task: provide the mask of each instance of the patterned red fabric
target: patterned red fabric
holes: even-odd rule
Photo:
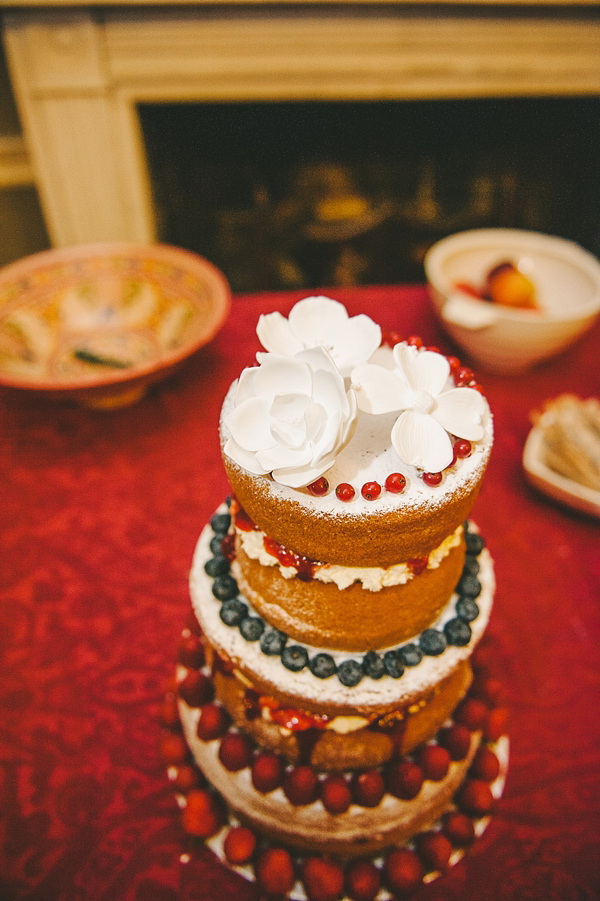
[[[259,348],[254,329],[259,312],[289,308],[302,293],[235,297],[229,320],[215,341],[178,373],[130,408],[106,414],[10,392],[0,394],[1,565],[0,570],[1,725],[0,896],[4,901],[257,901],[255,888],[223,868],[204,849],[183,865],[179,857],[187,847],[180,826],[180,815],[159,754],[159,710],[166,682],[172,676],[179,634],[188,612],[187,576],[199,530],[228,490],[220,459],[217,432],[219,408],[228,385]],[[524,377],[480,376],[495,415],[496,446],[474,515],[496,560],[498,591],[487,640],[505,684],[510,716],[511,761],[506,791],[489,829],[468,858],[416,896],[429,901],[580,901],[598,897],[600,752],[598,674],[600,554],[598,522],[555,505],[526,485],[520,461],[531,409],[566,389],[588,397],[600,386],[600,331],[598,327],[574,348]],[[335,290],[352,314],[366,311],[386,329],[422,335],[448,352],[454,350],[439,330],[421,286]]]

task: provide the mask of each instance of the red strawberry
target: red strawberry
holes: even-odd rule
[[[417,845],[419,853],[428,870],[443,871],[447,868],[453,849],[451,843],[447,837],[441,833],[431,831],[423,833],[418,837]]]
[[[382,775],[379,770],[368,770],[356,775],[352,784],[352,791],[355,802],[365,807],[372,808],[378,806],[385,792],[385,787]]]
[[[208,703],[202,707],[197,727],[197,734],[200,739],[204,741],[211,741],[224,735],[227,730],[229,723],[229,719],[228,715],[223,707],[215,703]]]
[[[424,873],[423,865],[415,852],[404,848],[396,848],[389,853],[384,865],[385,883],[394,894],[401,898],[407,897],[415,891],[422,881]]]
[[[283,765],[280,757],[269,751],[263,751],[256,756],[252,763],[252,781],[255,788],[262,793],[266,794],[272,791],[281,785],[283,780]]]
[[[319,857],[308,857],[304,863],[302,879],[309,901],[336,901],[341,897],[344,886],[344,876],[342,866],[336,861],[330,860]]]
[[[232,864],[241,865],[249,862],[253,855],[256,848],[257,840],[255,835],[249,828],[241,826],[231,827],[224,840],[224,851],[226,859]]]
[[[214,797],[207,791],[203,789],[194,789],[187,795],[187,803],[182,813],[183,827],[188,834],[205,839],[216,833],[221,827],[223,820],[223,813]]]
[[[252,756],[252,744],[248,736],[242,733],[230,732],[223,736],[219,748],[218,757],[225,768],[232,772],[236,772],[250,765]]]
[[[407,760],[392,763],[387,767],[386,774],[386,785],[391,794],[403,800],[410,800],[416,797],[419,793],[421,789],[423,781],[423,772],[417,764]]]
[[[334,814],[340,814],[346,812],[350,805],[352,798],[350,789],[346,780],[342,775],[331,774],[326,777],[321,786],[321,799],[324,806],[329,813]]]
[[[319,786],[318,780],[312,768],[306,765],[299,765],[290,770],[285,774],[283,784],[283,789],[286,796],[291,803],[298,806],[309,804],[317,799]]]
[[[451,759],[448,750],[438,745],[426,745],[422,750],[419,756],[419,764],[424,774],[425,778],[434,781],[441,781],[447,775]]]
[[[472,843],[475,837],[475,833],[473,823],[470,817],[459,811],[451,811],[443,817],[443,830],[453,844],[458,847],[463,847]]]
[[[346,874],[346,891],[349,897],[354,901],[373,901],[379,890],[381,882],[380,873],[375,864],[368,860],[358,860],[351,863],[348,867]]]
[[[292,889],[295,882],[294,867],[292,858],[289,852],[282,848],[272,847],[262,853],[258,859],[255,868],[255,876],[260,887],[264,892],[278,895],[287,893]]]

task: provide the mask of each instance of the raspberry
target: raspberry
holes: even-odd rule
[[[284,776],[283,787],[284,792],[289,801],[294,805],[299,806],[309,804],[316,800],[318,793],[319,784],[316,776],[311,767],[304,765],[300,765],[288,771]]]
[[[183,762],[187,754],[187,747],[182,735],[179,733],[164,731],[161,736],[161,753],[165,764],[170,765],[177,764]]]
[[[199,672],[189,671],[179,686],[179,696],[191,707],[200,707],[213,700],[214,692],[212,681],[206,674]]]
[[[255,871],[256,880],[263,891],[269,894],[281,895],[291,891],[295,882],[294,867],[292,858],[289,852],[282,848],[272,847],[262,853],[256,862]]]
[[[336,901],[341,897],[344,886],[344,876],[342,868],[338,862],[318,857],[310,857],[304,862],[302,879],[309,901]]]
[[[497,707],[490,711],[484,729],[483,733],[485,741],[497,741],[504,733],[506,729],[508,715],[508,711],[504,708]]]
[[[400,898],[408,897],[421,884],[424,873],[422,863],[415,852],[404,848],[395,848],[389,854],[384,865],[384,875],[386,886]]]
[[[193,789],[187,796],[187,803],[182,814],[183,827],[186,833],[205,839],[216,833],[221,827],[223,820],[223,813],[214,797],[208,791],[201,789]]]
[[[434,781],[441,781],[447,774],[451,759],[448,750],[438,745],[428,745],[423,748],[419,757],[419,764],[424,774],[425,778]]]
[[[204,741],[211,741],[224,735],[228,728],[229,724],[229,718],[224,708],[216,703],[209,703],[204,706],[201,711],[197,727],[197,734],[200,739]]]
[[[197,635],[190,634],[183,637],[180,642],[178,650],[178,662],[187,667],[195,669],[199,669],[205,664],[205,657],[204,648],[200,639]]]
[[[475,777],[491,783],[498,777],[500,770],[500,764],[496,755],[491,749],[483,744],[478,750],[471,766],[471,774]]]
[[[372,808],[378,806],[385,792],[385,787],[383,778],[381,774],[378,770],[370,770],[357,774],[353,780],[352,789],[353,796],[356,803],[365,807]]]
[[[257,790],[264,794],[271,792],[282,784],[283,778],[283,766],[280,758],[275,754],[269,751],[265,751],[258,754],[252,763],[252,783]]]
[[[472,820],[465,814],[458,811],[450,811],[443,819],[443,830],[453,844],[458,847],[463,847],[473,843],[475,836],[475,832]]]
[[[438,734],[438,743],[443,747],[447,749],[453,761],[463,760],[469,751],[471,740],[471,735],[469,729],[460,723],[441,729]]]
[[[467,698],[459,707],[454,714],[455,721],[465,726],[472,731],[478,731],[483,727],[488,715],[488,707],[481,701],[474,698]]]
[[[379,890],[381,882],[380,872],[377,868],[371,861],[365,860],[358,860],[351,863],[348,868],[346,874],[346,891],[349,897],[354,901],[373,901]]]
[[[471,815],[476,816],[482,816],[490,812],[494,804],[494,798],[488,783],[479,779],[469,779],[464,784],[460,790],[457,797],[457,802],[462,809]]]
[[[340,814],[345,812],[349,807],[352,799],[350,789],[346,780],[343,776],[335,774],[331,774],[326,777],[321,786],[321,799],[324,806],[329,813],[334,814]]]
[[[230,828],[225,838],[223,847],[226,859],[232,864],[237,865],[241,865],[247,863],[252,857],[256,848],[257,841],[256,837],[252,831],[246,827],[240,826]]]
[[[245,735],[241,733],[229,732],[222,738],[219,749],[218,755],[221,762],[229,771],[236,772],[250,765],[252,754],[252,747],[250,739]]]
[[[447,868],[453,849],[451,843],[447,837],[441,833],[433,832],[427,832],[421,834],[418,839],[417,845],[420,856],[428,870],[443,871]]]
[[[390,764],[387,769],[386,776],[386,781],[387,787],[391,794],[403,800],[410,800],[416,797],[419,793],[421,789],[423,781],[423,772],[417,764],[409,760],[405,760]]]

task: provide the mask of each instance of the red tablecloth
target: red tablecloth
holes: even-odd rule
[[[224,869],[206,851],[184,866],[179,861],[184,845],[178,810],[159,754],[159,710],[166,681],[172,676],[179,634],[188,610],[187,576],[199,530],[228,490],[220,460],[217,433],[218,412],[228,384],[259,348],[254,329],[260,311],[287,310],[302,293],[235,297],[231,316],[219,336],[182,371],[130,408],[105,414],[6,392],[0,395],[1,544],[0,591],[1,704],[0,899],[48,901],[256,901],[255,889]],[[504,679],[510,713],[511,762],[505,793],[490,827],[471,854],[442,879],[423,889],[418,898],[440,901],[577,901],[599,897],[599,612],[600,555],[598,522],[557,506],[526,485],[520,461],[531,409],[566,389],[588,397],[600,388],[600,331],[598,327],[570,351],[528,375],[511,378],[479,374],[495,415],[496,445],[474,514],[496,561],[498,588],[488,639]],[[386,329],[419,334],[448,351],[453,350],[437,326],[421,286],[335,290],[351,313],[366,311]]]

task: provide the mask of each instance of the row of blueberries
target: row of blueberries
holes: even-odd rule
[[[238,628],[244,639],[250,642],[258,641],[263,654],[270,656],[280,656],[283,666],[294,673],[308,668],[316,678],[325,679],[335,675],[344,686],[354,687],[366,676],[376,680],[386,676],[397,679],[403,675],[405,668],[417,665],[424,656],[439,656],[449,645],[466,646],[472,637],[470,623],[477,618],[479,611],[476,599],[482,589],[477,575],[479,571],[478,557],[485,544],[480,534],[469,530],[469,524],[465,522],[465,538],[467,553],[462,574],[456,588],[458,598],[455,607],[456,616],[447,621],[442,629],[429,628],[422,632],[416,643],[410,643],[380,654],[371,650],[359,660],[349,659],[338,664],[329,653],[320,652],[311,657],[307,649],[299,644],[288,645],[288,635],[278,630],[267,626],[261,617],[251,614],[247,604],[239,597],[237,582],[229,572],[230,562],[222,552],[222,542],[230,527],[231,518],[229,513],[215,513],[210,521],[214,536],[210,544],[213,555],[205,564],[205,571],[213,580],[212,593],[221,603],[220,618],[226,625]]]

